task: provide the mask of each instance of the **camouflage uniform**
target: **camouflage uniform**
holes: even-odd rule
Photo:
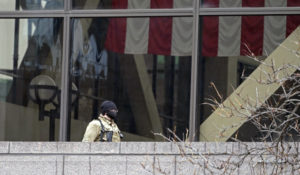
[[[120,134],[121,134],[119,129],[115,122],[112,119],[111,121],[106,118],[101,114],[100,115],[97,120],[96,119],[90,122],[87,127],[83,138],[82,142],[95,142],[100,141],[100,139],[104,142],[108,141],[109,137],[109,132],[112,133],[112,142],[120,142]],[[102,135],[102,139],[100,138]],[[101,124],[100,121],[99,120],[101,120]],[[103,125],[103,129],[102,127]]]

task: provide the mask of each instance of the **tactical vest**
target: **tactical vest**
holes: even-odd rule
[[[105,130],[105,128],[101,120],[102,119],[96,119],[100,122],[101,128],[99,135],[99,141],[102,142],[112,142],[113,136],[114,132],[113,134],[113,131],[109,131]],[[119,130],[119,133],[118,133],[120,137],[120,139],[124,137],[123,136],[120,132]],[[106,140],[104,139],[105,137],[106,139]]]

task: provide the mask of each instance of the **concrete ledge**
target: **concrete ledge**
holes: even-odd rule
[[[192,143],[188,142],[176,143],[178,142],[173,142],[172,145],[172,153],[175,154],[195,154],[199,153],[204,154],[206,151],[206,143],[204,142],[194,142]]]
[[[218,155],[235,155],[248,154],[248,153],[260,155],[261,154],[269,154],[268,151],[276,151],[272,143],[250,142],[249,143],[245,142],[240,143],[234,142],[183,142],[179,143],[171,142],[131,142],[109,143],[107,142],[103,143],[97,142],[93,143],[79,142],[0,142],[0,154],[34,154],[38,155],[42,154],[65,155],[106,155],[147,155],[170,155],[193,154]],[[290,142],[278,146],[279,151],[283,151],[287,154],[298,154],[300,150],[299,144],[296,142]]]
[[[57,142],[58,146],[57,144],[58,153],[64,153],[69,154],[73,153],[84,154],[89,153],[91,152],[90,147],[90,143],[84,142]]]
[[[170,142],[156,142],[154,148],[155,154],[171,154],[173,153],[172,148],[172,143]]]
[[[100,143],[102,142],[95,142],[97,143],[92,143],[91,146],[91,151],[92,155],[93,153],[110,154],[119,154],[120,152],[120,148],[121,150],[120,145],[122,143],[112,143],[106,142]]]
[[[59,157],[55,156],[51,156],[43,155],[35,156],[25,155],[27,156],[22,155],[14,156],[7,155],[3,155],[1,156],[0,157],[0,174],[40,174],[44,175],[57,174],[58,172],[62,172],[62,167],[63,161],[59,161]]]
[[[8,153],[9,151],[9,142],[0,142],[0,153]]]
[[[119,153],[128,154],[154,154],[154,142],[121,142],[121,152]]]
[[[233,146],[232,142],[206,142],[206,146],[205,153],[210,154],[232,154]]]
[[[55,142],[10,142],[10,153],[57,153],[58,149],[57,148],[57,143]]]
[[[227,142],[223,143],[207,142],[184,143],[164,142],[132,142],[110,143],[54,142],[0,142],[0,174],[41,174],[45,175],[56,174],[119,174],[123,175],[146,174],[195,174],[222,174],[226,173],[233,174],[243,174],[254,171],[258,172],[264,167],[262,163],[266,163],[270,166],[277,163],[273,152],[275,149],[271,143],[235,143]],[[285,143],[277,147],[277,151],[283,153],[293,160],[296,158],[300,159],[298,143]],[[297,167],[285,166],[280,168],[291,175],[293,170],[298,170],[300,165],[296,162]],[[279,164],[285,165],[280,162]]]

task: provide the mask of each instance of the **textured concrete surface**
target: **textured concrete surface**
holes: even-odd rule
[[[206,143],[204,142],[187,143],[186,143],[185,142],[181,143],[172,143],[172,153],[179,154],[186,153],[190,154],[197,153],[202,152],[200,153],[205,153],[205,151]]]
[[[108,175],[112,174],[121,175],[126,175],[127,164],[126,160],[126,156],[121,156],[115,155],[111,156],[107,155],[103,155],[101,156],[91,156],[90,163],[91,161],[91,174],[95,174]]]
[[[134,175],[142,175],[140,174],[147,175],[152,175],[154,171],[154,156],[127,156],[127,174]]]
[[[102,142],[98,142],[91,144],[91,153],[95,153],[110,154],[119,154],[120,152],[120,143],[110,143],[106,142],[100,143]]]
[[[156,154],[171,154],[173,153],[172,148],[172,143],[170,142],[156,142],[155,145],[154,149]]]
[[[55,142],[11,142],[10,145],[10,153],[56,153],[57,151],[57,143]]]
[[[130,154],[153,154],[154,152],[154,147],[155,143],[151,142],[121,142],[121,153]]]
[[[86,153],[90,153],[90,143],[82,142],[57,142],[58,146],[57,144],[58,149],[57,147],[59,153],[71,153],[69,154],[75,153],[79,153],[83,154]]]
[[[175,156],[155,156],[154,159],[154,174],[157,175],[164,175],[166,174],[171,175],[175,175]]]
[[[81,156],[75,155],[77,156],[65,156],[64,159],[64,174],[72,174],[85,175],[90,174],[91,169],[90,162],[90,158],[89,156],[79,155]]]
[[[0,142],[0,153],[8,153],[9,149],[9,142]]]
[[[297,162],[294,166],[284,159],[280,160],[279,165],[273,153],[274,149],[270,143],[234,143],[230,142],[222,143],[208,142],[186,143],[154,142],[132,142],[110,143],[93,143],[71,142],[0,142],[0,175],[29,174],[55,175],[74,174],[91,175],[95,174],[106,175],[138,175],[143,174],[154,175],[166,174],[170,175],[205,174],[269,174],[274,168],[274,163],[279,166],[280,174],[300,174],[300,168]],[[286,155],[290,155],[290,160],[300,158],[298,150],[299,150],[298,143],[286,143],[277,147],[279,151],[285,151]],[[250,153],[249,150],[257,150]]]
[[[47,175],[54,174],[58,174],[62,171],[59,164],[62,164],[62,161],[59,161],[57,156],[39,155],[4,155],[0,156],[0,174],[12,174],[10,175],[17,174],[27,175],[36,174]]]
[[[176,175],[183,175],[192,174],[190,175],[199,174],[204,174],[205,166],[205,161],[199,156],[193,156],[193,161],[190,160],[191,157],[187,156],[176,156]]]

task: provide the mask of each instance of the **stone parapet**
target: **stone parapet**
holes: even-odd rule
[[[184,174],[217,174],[227,172],[224,174],[244,174],[244,172],[262,172],[261,167],[265,168],[272,165],[276,159],[274,152],[276,149],[278,153],[284,152],[294,158],[298,153],[298,143],[289,143],[275,148],[281,148],[279,149],[272,148],[272,143],[248,143],[226,142],[221,143],[213,142],[178,143],[168,142],[131,142],[109,143],[93,143],[71,142],[0,142],[0,174],[41,174],[45,175],[56,174],[122,174],[126,175],[139,174],[171,174],[175,175]],[[284,173],[290,173],[296,167],[292,167],[290,163],[280,169],[287,171]],[[268,166],[261,165],[267,162]],[[286,163],[282,160],[283,165]]]

